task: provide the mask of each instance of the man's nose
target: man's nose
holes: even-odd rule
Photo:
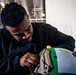
[[[29,35],[28,33],[24,33],[23,37],[21,38],[25,39],[28,39]]]

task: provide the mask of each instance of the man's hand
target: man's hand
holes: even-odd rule
[[[39,58],[35,55],[31,53],[26,53],[23,57],[22,56],[20,60],[20,64],[23,68],[25,66],[32,67],[37,65],[39,61]]]

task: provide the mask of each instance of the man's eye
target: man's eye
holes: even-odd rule
[[[19,35],[14,35],[17,36],[21,36]]]
[[[26,31],[30,31],[30,26],[25,30]]]
[[[24,34],[17,34],[14,36],[22,36]]]

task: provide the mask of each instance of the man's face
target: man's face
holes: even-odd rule
[[[27,43],[25,42],[30,42],[32,40],[33,30],[32,26],[29,20],[28,16],[25,16],[22,22],[16,27],[6,26],[7,29],[10,33],[17,41]]]

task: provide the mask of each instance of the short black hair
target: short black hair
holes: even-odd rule
[[[19,25],[22,21],[23,20],[25,15],[27,16],[27,13],[24,7],[21,5],[15,2],[11,2],[11,3],[5,5],[5,8],[2,9],[1,14],[1,21],[3,25],[4,26],[8,26],[15,27]]]

